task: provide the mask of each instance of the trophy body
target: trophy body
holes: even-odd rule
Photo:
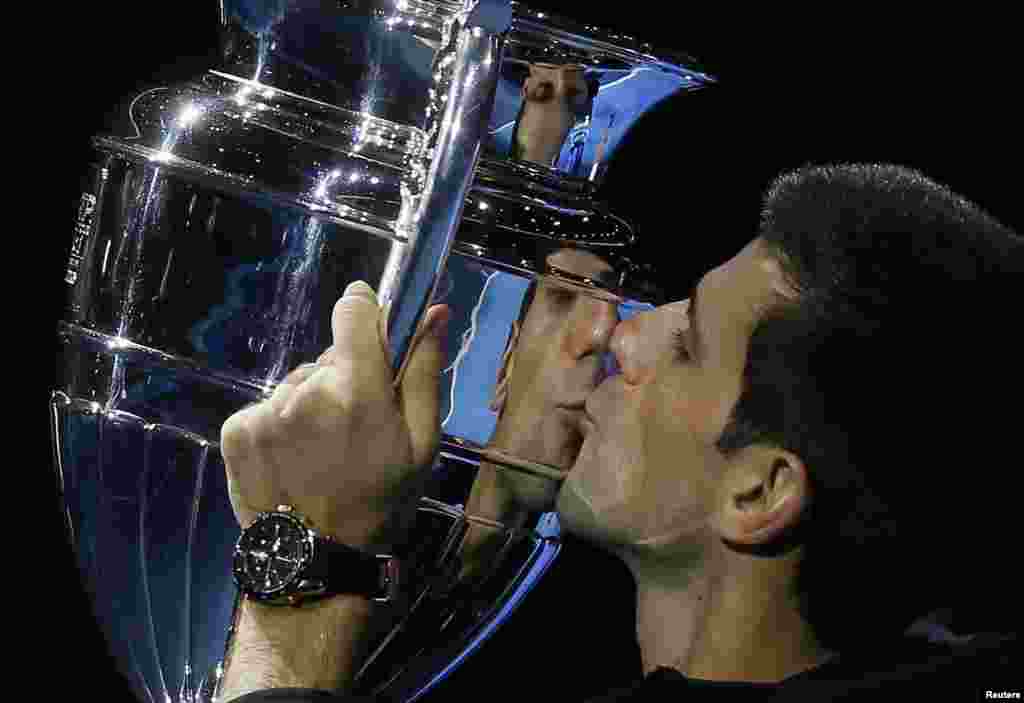
[[[525,349],[526,305],[551,284],[623,311],[638,300],[657,302],[632,251],[634,229],[593,198],[609,158],[634,121],[662,98],[712,81],[684,58],[657,58],[632,39],[611,36],[505,2],[283,2],[223,1],[223,64],[187,85],[153,87],[134,98],[125,132],[96,136],[88,188],[82,193],[64,282],[68,303],[57,329],[63,354],[51,404],[55,460],[68,530],[99,626],[140,701],[214,700],[237,604],[229,563],[240,530],[231,510],[218,444],[222,422],[243,407],[262,401],[296,365],[314,362],[331,343],[330,311],[348,282],[364,280],[375,286],[388,310],[388,337],[397,374],[428,304],[447,301],[454,313],[443,385],[443,442],[430,492],[423,500],[411,553],[416,590],[410,615],[378,644],[359,677],[361,689],[411,701],[445,677],[507,617],[559,552],[558,525],[549,503],[567,462],[496,440],[513,413],[488,407],[507,379],[510,349]],[[520,501],[496,476],[506,471],[544,485],[545,501]],[[604,262],[596,270],[557,258],[564,249]]]

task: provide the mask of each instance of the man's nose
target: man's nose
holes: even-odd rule
[[[615,376],[622,373],[621,364],[614,350],[615,343],[614,339],[619,327],[623,327],[630,320],[636,316],[654,309],[652,305],[635,301],[626,301],[618,306],[618,322],[606,349],[603,354],[602,370],[605,377]]]
[[[581,296],[576,307],[576,317],[570,337],[570,353],[576,361],[588,355],[606,352],[612,335],[619,320],[618,306],[614,303],[585,296]]]
[[[615,369],[615,374],[621,374],[628,384],[637,384],[642,380],[645,370],[651,366],[654,350],[649,339],[644,343],[644,329],[655,312],[646,310],[618,323],[608,344],[609,355],[615,361],[606,363],[606,367],[610,366]]]

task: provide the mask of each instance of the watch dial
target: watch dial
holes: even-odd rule
[[[293,518],[281,515],[273,515],[256,522],[243,533],[235,553],[235,573],[240,585],[250,592],[266,594],[281,590],[296,576],[310,551],[305,529]]]

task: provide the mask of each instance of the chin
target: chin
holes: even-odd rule
[[[589,505],[576,491],[570,475],[563,483],[556,498],[555,508],[561,525],[563,529],[589,541],[594,538],[591,534],[594,523],[594,514]]]
[[[586,541],[601,547],[612,547],[617,541],[613,533],[597,514],[588,498],[579,491],[579,485],[573,480],[571,471],[569,477],[564,481],[558,494],[555,506],[561,525],[563,529]]]
[[[551,480],[522,474],[515,474],[514,482],[515,500],[520,509],[530,512],[547,512],[553,510],[556,502],[559,485]]]

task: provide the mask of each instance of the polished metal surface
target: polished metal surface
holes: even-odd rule
[[[408,559],[414,566],[414,606],[406,620],[376,645],[359,678],[361,690],[413,701],[439,682],[501,625],[562,548],[551,500],[571,461],[573,402],[604,373],[596,331],[658,299],[658,286],[635,248],[643,234],[596,197],[610,159],[635,123],[662,98],[714,82],[689,57],[656,50],[636,40],[507,2],[221,0],[222,61],[187,84],[153,87],[134,97],[123,120],[93,140],[95,155],[77,213],[65,278],[67,305],[57,330],[63,352],[50,408],[55,461],[67,525],[99,625],[140,701],[194,701],[214,699],[237,605],[229,558],[239,530],[230,507],[218,442],[224,419],[269,395],[291,368],[315,361],[331,342],[330,310],[349,281],[367,280],[389,306],[388,336],[399,368],[427,305],[443,301],[453,308],[443,386],[444,440]],[[541,434],[557,427],[558,452],[547,452]],[[555,353],[594,345],[571,363]]]
[[[512,12],[505,12],[497,0],[482,0],[456,17],[442,37],[444,47],[435,58],[436,83],[428,110],[426,153],[430,155],[429,166],[419,165],[403,184],[403,208],[395,231],[406,240],[393,245],[385,273],[379,287],[380,301],[388,312],[387,337],[398,382],[402,377],[414,335],[438,284],[460,219],[493,103],[501,62],[502,34],[507,30]]]

